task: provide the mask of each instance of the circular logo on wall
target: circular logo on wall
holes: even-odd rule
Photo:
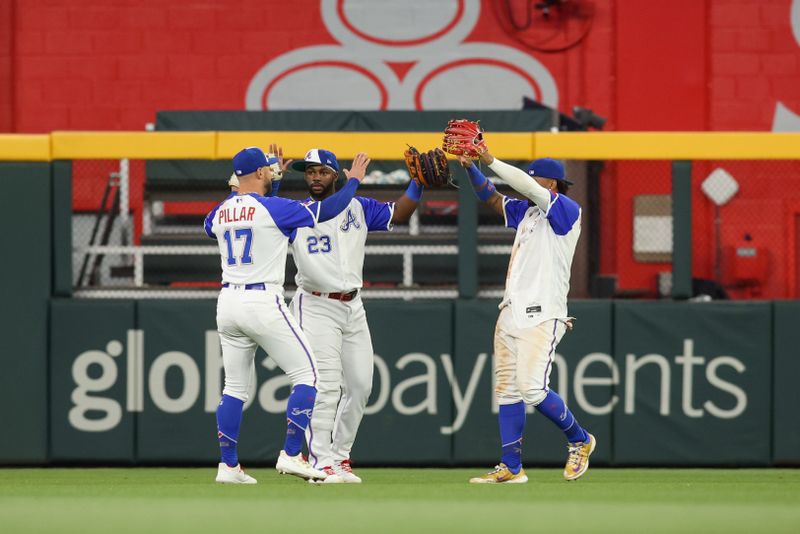
[[[546,67],[533,57],[514,48],[494,43],[462,42],[476,27],[480,13],[480,0],[455,0],[432,2],[425,0],[320,0],[320,11],[326,28],[339,44],[311,46],[296,49],[271,60],[255,74],[248,87],[245,104],[248,110],[282,109],[351,109],[374,110],[399,109],[519,109],[524,96],[554,108],[558,106],[558,91],[554,80]]]

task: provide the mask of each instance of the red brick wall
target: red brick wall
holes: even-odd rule
[[[235,2],[128,0],[0,0],[0,131],[46,132],[58,129],[142,129],[162,109],[243,109],[247,87],[254,74],[271,60],[296,48],[337,43],[322,24],[319,0],[242,0]],[[582,40],[581,26],[571,26],[548,43],[572,44],[561,50],[543,51],[541,36],[526,31],[512,32],[496,18],[500,1],[482,0],[480,21],[465,41],[498,43],[526,53],[544,65],[557,83],[561,111],[569,114],[574,105],[588,107],[609,119],[605,130],[770,130],[778,100],[800,114],[800,48],[790,25],[791,0],[672,0],[664,3],[639,0],[583,0],[593,10],[590,30]],[[669,265],[636,263],[632,254],[632,206],[634,194],[669,192],[668,164],[613,163],[606,168],[601,189],[602,233],[601,270],[618,274],[620,287],[655,289],[655,275]],[[800,199],[799,187],[760,188],[764,172],[741,172],[742,191],[758,191],[760,213],[776,219],[762,227],[774,229],[786,214],[781,202]],[[696,228],[705,232],[713,227],[713,206],[699,193],[694,202]],[[707,243],[697,243],[694,252],[697,275],[713,272],[713,252]],[[776,279],[786,280],[788,255],[782,246],[770,245]],[[736,206],[727,220],[733,229],[743,227],[752,215]],[[783,283],[771,282],[769,297],[785,295]],[[529,1],[509,0],[512,11],[519,14]],[[782,180],[793,185],[791,171]]]
[[[13,5],[11,0],[0,0],[0,132],[6,132],[13,131],[13,106],[12,83],[13,48]]]
[[[197,2],[190,0],[123,2],[108,3],[98,0],[5,0],[15,5],[14,30],[16,46],[14,118],[17,132],[45,132],[57,129],[139,129],[153,120],[156,110],[179,109],[243,109],[246,87],[255,72],[270,60],[297,47],[337,43],[322,25],[318,0],[243,0],[239,2]],[[545,54],[537,58],[547,66],[560,85],[562,109],[569,110],[572,105],[593,106],[607,113],[612,106],[612,4],[598,1],[593,26],[583,44],[563,53]],[[481,21],[466,41],[498,42],[531,53],[527,48],[506,34],[494,18],[490,1],[483,0]]]
[[[242,0],[238,2],[197,2],[192,0],[103,2],[99,0],[1,0],[0,5],[0,74],[0,87],[7,96],[12,79],[14,131],[44,132],[56,129],[139,129],[161,109],[243,109],[244,91],[252,75],[269,60],[298,47],[336,43],[321,24],[319,0]],[[466,41],[496,42],[522,50],[546,65],[558,84],[561,109],[568,113],[573,105],[587,106],[610,119],[606,129],[769,130],[777,99],[800,110],[800,53],[789,24],[790,0],[676,0],[668,2],[642,2],[638,0],[593,1],[594,15],[588,38],[564,52],[542,53],[526,46],[505,32],[493,14],[497,4],[483,0],[481,20]],[[13,46],[8,32],[13,30]]]
[[[667,3],[616,0],[615,100],[614,130],[731,130],[736,131],[771,130],[778,101],[800,114],[800,46],[793,36],[790,20],[791,0],[677,0]],[[758,294],[766,298],[799,297],[787,291],[795,249],[785,242],[787,211],[800,197],[800,165],[791,162],[695,163],[693,209],[693,260],[695,277],[711,278],[715,275],[714,205],[700,192],[700,184],[717,165],[726,168],[739,181],[740,191],[732,202],[722,208],[723,275],[730,271],[731,252],[747,232],[769,255],[769,273]],[[632,241],[633,197],[638,194],[669,193],[669,164],[626,162],[612,165],[601,198],[604,207],[601,270],[619,275],[619,286],[624,289],[645,289],[654,293],[657,272],[671,270],[668,264],[643,264],[633,260]],[[731,290],[735,296],[754,292]]]
[[[775,101],[782,101],[800,114],[800,46],[793,37],[790,25],[790,1],[777,0],[759,1],[733,0],[714,0],[711,4],[709,29],[710,33],[709,67],[712,81],[710,88],[710,130],[771,130]]]

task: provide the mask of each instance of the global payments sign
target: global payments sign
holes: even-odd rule
[[[768,308],[696,308],[665,303],[651,309],[645,304],[587,302],[570,306],[579,319],[575,330],[564,337],[554,358],[551,386],[563,396],[583,425],[599,438],[594,458],[599,463],[709,465],[734,462],[758,464],[769,460],[770,391],[769,316]],[[81,303],[78,310],[64,304],[53,309],[51,373],[51,439],[57,460],[103,459],[137,462],[204,462],[216,459],[215,412],[224,381],[221,350],[214,326],[214,302],[199,302]],[[375,351],[373,389],[353,453],[362,464],[441,465],[496,461],[498,443],[492,360],[492,333],[497,303],[367,303]],[[267,462],[282,445],[290,383],[269,355],[258,352],[243,423],[241,446],[243,459]],[[556,463],[564,460],[564,437],[530,407],[525,449],[526,462]],[[720,455],[715,445],[723,434],[731,445]],[[649,447],[640,446],[645,435]]]
[[[147,370],[144,364],[145,331],[129,330],[126,345],[120,340],[110,339],[103,350],[91,349],[76,355],[71,367],[73,387],[68,418],[72,427],[83,432],[102,432],[111,430],[121,423],[123,412],[143,412],[146,395],[155,409],[167,414],[182,414],[199,405],[208,413],[215,413],[223,386],[223,364],[217,331],[205,331],[205,352],[200,358],[177,350],[158,353]],[[622,399],[624,415],[636,414],[637,375],[647,370],[656,370],[658,389],[648,392],[658,404],[658,416],[668,417],[676,410],[686,417],[736,418],[747,410],[748,396],[743,386],[725,377],[743,375],[748,369],[741,359],[730,355],[707,357],[694,354],[694,339],[684,339],[678,355],[670,357],[652,352],[643,355],[627,354],[621,367],[610,354],[595,352],[580,357],[572,370],[564,355],[556,353],[554,360],[556,383],[551,384],[566,401],[588,414],[608,416]],[[442,434],[452,434],[460,430],[471,411],[482,409],[473,405],[477,387],[482,378],[494,388],[490,359],[487,352],[469,356],[472,368],[468,380],[461,382],[454,372],[453,357],[449,354],[430,355],[423,352],[409,352],[389,360],[376,353],[373,391],[366,415],[378,415],[387,408],[403,416],[436,415],[441,412],[438,393],[441,376],[445,377],[447,401],[454,407],[454,418],[438,430]],[[290,382],[269,356],[259,351],[256,364],[266,371],[266,378],[260,383],[254,373],[245,410],[253,405],[269,414],[285,414]],[[610,385],[615,392],[609,401],[600,405],[592,403],[586,395],[587,388]],[[701,390],[711,389],[724,395],[720,402],[695,394],[695,385]],[[125,375],[124,400],[108,395]],[[178,387],[168,392],[168,375],[177,380]],[[677,381],[681,397],[672,399],[673,381]],[[498,410],[496,402],[482,408],[496,414]],[[411,377],[398,378],[397,373],[409,368]]]

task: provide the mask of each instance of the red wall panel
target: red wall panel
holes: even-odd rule
[[[62,129],[142,129],[162,109],[244,109],[246,92],[254,74],[271,61],[303,47],[338,45],[323,23],[320,0],[241,0],[234,2],[130,0],[0,0],[0,131],[34,133]],[[462,42],[472,44],[490,43],[535,59],[554,79],[561,111],[569,114],[575,105],[586,107],[609,119],[605,130],[771,130],[777,102],[800,114],[800,19],[791,27],[792,0],[672,0],[668,2],[633,0],[569,0],[572,15],[561,18],[556,10],[547,21],[534,9],[530,24],[526,24],[528,0],[480,0],[480,18]],[[671,184],[668,164],[608,162],[601,183],[601,271],[618,275],[620,288],[655,290],[656,274],[670,266],[635,262],[632,251],[632,207],[635,194],[668,193]],[[788,216],[781,203],[800,199],[796,166],[780,172],[782,188],[762,188],[765,171],[751,169],[736,173],[743,189],[725,210],[723,239],[729,248],[744,229],[752,226],[752,208],[765,213],[761,230],[777,231]],[[714,209],[698,188],[713,164],[696,164],[695,176],[694,221],[696,233],[707,234],[713,230]],[[784,296],[789,253],[783,245],[768,244],[775,275],[764,289],[766,296]],[[708,277],[714,274],[715,254],[713,244],[699,238],[694,246],[695,276]],[[404,74],[416,62],[391,61]],[[451,87],[454,100],[460,95],[458,85]],[[498,97],[507,88],[497,83]],[[321,78],[319,90],[324,91],[327,81]]]
[[[14,34],[12,22],[13,18],[13,5],[11,0],[0,0],[0,132],[13,131],[13,117],[14,111],[13,104],[12,81],[14,48],[13,44]]]
[[[617,0],[616,24],[617,36],[615,53],[616,61],[617,101],[616,129],[661,131],[678,130],[707,130],[706,106],[707,94],[706,43],[707,37],[706,2],[694,0],[675,0],[668,2],[643,2],[636,0]]]

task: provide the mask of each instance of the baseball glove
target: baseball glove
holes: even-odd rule
[[[450,120],[444,131],[444,135],[442,148],[446,152],[452,155],[459,156],[464,156],[475,159],[479,157],[489,149],[483,137],[483,132],[478,122],[465,119],[458,119],[456,120]]]
[[[420,153],[415,147],[410,146],[404,153],[405,160],[411,179],[415,181],[418,185],[429,187],[443,187],[450,183],[451,177],[450,169],[448,163],[445,153],[438,148],[425,152]]]

